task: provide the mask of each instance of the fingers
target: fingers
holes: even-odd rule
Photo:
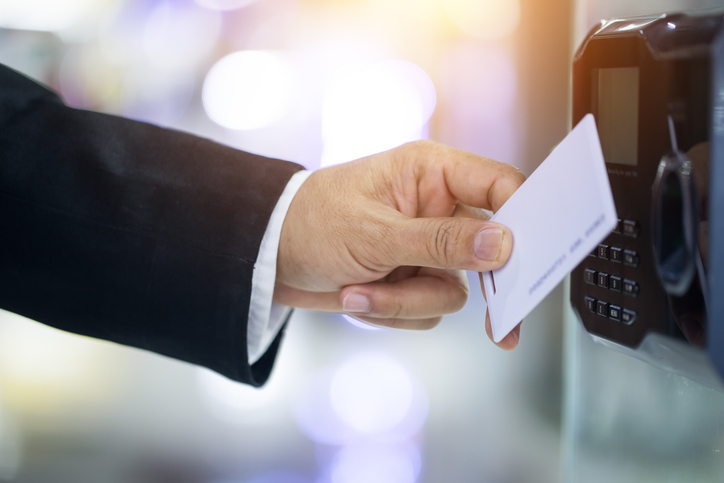
[[[525,181],[525,177],[516,167],[484,158],[478,158],[470,155],[459,159],[458,163],[452,163],[452,167],[444,170],[446,183],[452,194],[459,200],[466,204],[491,210],[496,213],[512,195]]]
[[[464,218],[478,219],[479,220],[488,221],[490,218],[489,214],[484,210],[477,208],[458,202],[455,206],[453,213],[453,217]]]
[[[435,143],[429,142],[418,142],[402,146],[402,156],[414,156],[414,159],[425,159],[430,169],[438,169],[442,167],[444,179],[449,190],[455,198],[465,204],[481,208],[497,211],[518,188],[525,181],[525,177],[521,171],[511,165]],[[413,150],[412,154],[404,150]]]
[[[499,347],[507,351],[513,350],[518,346],[520,337],[520,329],[521,325],[520,323],[505,337],[498,343],[495,343],[492,333],[492,328],[488,309],[486,312],[485,328],[489,339]],[[486,298],[482,273],[479,273],[482,295]]]
[[[486,309],[486,317],[485,326],[486,332],[490,340],[494,342],[498,347],[502,348],[503,350],[510,351],[514,349],[518,346],[520,338],[520,329],[521,325],[519,324],[507,335],[499,342],[495,343],[493,337],[489,313]]]
[[[380,318],[367,316],[356,314],[346,314],[349,316],[374,326],[408,330],[430,330],[436,327],[442,319],[442,316],[438,316],[424,319],[408,319]]]
[[[401,265],[407,265],[446,269],[467,270],[480,272],[493,270],[502,267],[510,256],[513,244],[513,236],[508,228],[498,223],[461,217],[423,218],[411,218],[399,217],[393,222],[399,235],[389,242],[392,246],[392,258]]]
[[[297,289],[281,283],[276,283],[273,298],[274,302],[296,308],[305,309],[328,312],[340,312],[340,307],[338,303],[339,292],[317,292]]]
[[[375,282],[345,287],[339,294],[339,304],[344,312],[373,324],[397,328],[414,329],[429,329],[437,325],[443,315],[459,311],[466,303],[469,291],[464,273],[453,271],[442,272],[422,269],[417,276],[391,282]]]
[[[309,292],[288,287],[278,283],[275,288],[274,301],[300,308],[336,313],[343,312],[370,324],[394,328],[421,330],[433,329],[445,314],[456,312],[464,306],[468,296],[468,286],[464,274],[456,271],[440,271],[429,269],[421,269],[418,275],[390,282],[376,282],[346,287],[339,292]],[[513,350],[518,346],[520,337],[520,324],[496,345],[507,351]],[[493,339],[489,314],[486,310],[485,331],[492,342]]]

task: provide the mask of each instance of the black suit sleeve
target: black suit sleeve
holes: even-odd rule
[[[259,386],[269,377],[281,335],[254,366],[248,364],[246,333],[253,268],[270,215],[289,178],[302,166],[242,152],[195,136],[113,116],[67,108],[56,95],[18,73],[0,65],[0,307],[57,328],[141,348],[210,368],[232,379]]]

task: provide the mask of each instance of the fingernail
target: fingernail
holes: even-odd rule
[[[355,293],[350,293],[343,299],[343,311],[350,313],[370,313],[370,303],[369,299],[365,296],[361,294]]]
[[[493,261],[497,259],[501,248],[503,237],[503,230],[500,228],[486,228],[477,233],[474,243],[474,252],[477,257],[484,260]]]

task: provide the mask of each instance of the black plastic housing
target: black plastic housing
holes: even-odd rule
[[[599,110],[607,108],[600,103],[602,74],[613,69],[637,68],[638,75],[638,105],[630,107],[630,115],[638,117],[636,137],[637,156],[634,163],[605,157],[621,228],[608,236],[601,251],[589,256],[571,275],[571,304],[588,332],[600,341],[665,368],[714,385],[720,385],[724,367],[724,34],[724,9],[607,20],[593,28],[576,53],[573,64],[573,126],[590,112],[599,120]],[[689,278],[675,290],[663,282],[660,273],[667,272],[657,262],[657,254],[668,253],[685,239],[691,245]],[[591,299],[637,314],[631,324],[589,309]],[[657,173],[675,157],[681,172],[677,180],[685,185],[683,190],[672,189],[673,177],[657,183]],[[684,211],[670,206],[672,198],[661,197],[663,191],[690,196],[690,202]],[[611,277],[636,283],[636,295],[611,289]],[[611,260],[611,248],[637,255],[636,266]],[[623,226],[625,221],[635,222],[635,236],[627,236]],[[585,269],[596,272],[596,286],[586,282]],[[674,241],[672,232],[680,223],[683,231]],[[603,152],[617,152],[606,145],[602,135]]]

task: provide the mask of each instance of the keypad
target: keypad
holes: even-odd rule
[[[627,325],[629,325],[633,324],[637,317],[637,313],[635,311],[627,309],[623,309],[622,314],[622,322]]]
[[[622,292],[622,278],[617,276],[610,276],[609,279],[609,289],[616,292]]]
[[[608,310],[608,314],[609,318],[610,318],[617,321],[621,321],[621,307],[614,305],[609,305]]]
[[[636,297],[639,293],[639,285],[635,281],[624,279],[623,282],[623,293],[630,296]]]
[[[608,303],[604,302],[605,301],[598,300],[596,303],[596,313],[601,316],[606,317],[608,316]]]
[[[623,253],[623,261],[626,266],[633,267],[638,267],[639,261],[639,257],[636,251],[630,250],[625,250]]]
[[[639,254],[628,245],[631,241],[626,239],[637,238],[641,227],[636,221],[619,219],[612,236],[608,239],[608,244],[601,243],[588,255],[596,260],[589,259],[591,264],[596,266],[601,271],[590,268],[584,268],[584,281],[587,285],[596,287],[594,295],[601,296],[602,300],[590,295],[584,295],[584,303],[588,312],[625,325],[632,325],[637,317],[637,312],[626,307],[626,302],[619,305],[611,303],[612,299],[607,299],[602,289],[611,291],[611,298],[616,294],[623,294],[629,297],[637,297],[641,290],[636,278],[636,271],[627,270],[631,268],[638,268],[640,263]],[[631,299],[624,297],[625,300],[614,299],[617,304]],[[622,273],[623,266],[628,268]]]
[[[635,311],[613,304],[607,302],[602,300],[598,300],[589,296],[585,296],[584,300],[586,307],[589,312],[597,314],[599,316],[608,318],[615,321],[620,322],[626,325],[632,325],[637,318],[637,314]]]
[[[639,230],[639,226],[636,221],[628,220],[623,220],[623,235],[634,238],[638,236]]]
[[[584,279],[585,283],[614,291],[635,297],[639,295],[640,289],[639,284],[635,281],[627,279],[623,279],[618,276],[596,271],[591,269],[584,269]]]
[[[619,218],[616,226],[613,231],[613,233],[620,234],[622,233],[622,220],[620,219]]]
[[[597,285],[600,287],[604,288],[608,288],[609,287],[608,282],[609,284],[609,275],[605,273],[598,273],[597,278]]]

